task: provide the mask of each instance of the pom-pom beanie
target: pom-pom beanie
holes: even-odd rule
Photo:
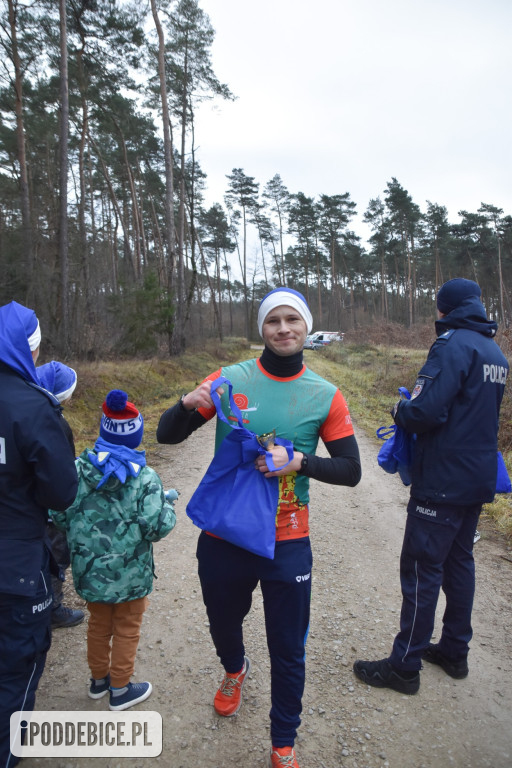
[[[129,402],[127,393],[121,390],[112,390],[107,395],[102,407],[103,413],[100,426],[100,435],[105,441],[117,445],[123,445],[133,449],[139,445],[143,436],[143,418],[133,403]]]

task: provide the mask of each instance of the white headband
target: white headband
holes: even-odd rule
[[[276,289],[267,295],[262,301],[259,308],[257,322],[260,335],[262,337],[262,328],[265,318],[272,310],[279,306],[290,306],[299,313],[306,323],[308,335],[311,331],[313,326],[313,319],[310,311],[304,299],[296,292],[292,290],[282,289]]]
[[[39,321],[35,330],[32,335],[28,337],[28,342],[30,350],[32,351],[36,350],[39,346],[41,341],[41,334]]]
[[[64,391],[54,395],[57,399],[60,404],[64,402],[71,397],[75,389],[77,384],[76,378],[73,384],[69,388]]]

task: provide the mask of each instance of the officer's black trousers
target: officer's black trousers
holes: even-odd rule
[[[30,711],[34,709],[36,691],[45,665],[46,655],[51,643],[51,606],[52,602],[51,583],[49,569],[47,564],[41,573],[38,591],[34,597],[0,594],[0,768],[11,768],[20,761],[10,753],[10,716],[17,711]]]
[[[403,600],[400,621],[400,631],[395,639],[390,660],[396,668],[410,671],[419,670],[422,666],[422,653],[429,643],[433,633],[437,603],[441,588],[446,596],[446,607],[443,617],[443,626],[439,644],[441,652],[450,659],[459,660],[467,658],[472,632],[471,619],[475,587],[475,569],[473,555],[473,539],[482,505],[464,506],[433,505],[410,498],[408,506],[408,513],[400,561],[400,576]]]

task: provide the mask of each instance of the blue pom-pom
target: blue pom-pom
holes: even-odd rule
[[[106,404],[109,409],[113,411],[122,411],[125,409],[128,398],[127,393],[121,390],[112,390],[107,394],[106,399]]]

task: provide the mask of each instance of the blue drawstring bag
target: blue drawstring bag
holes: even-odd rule
[[[388,427],[380,427],[376,433],[378,438],[385,441],[381,447],[378,454],[377,459],[379,466],[389,473],[394,474],[398,472],[403,483],[407,486],[411,484],[411,473],[414,439],[414,435],[406,432],[401,428],[395,425]]]
[[[499,450],[497,456],[497,478],[496,493],[510,493],[512,490],[512,486],[502,454]]]
[[[223,376],[212,382],[211,395],[219,418],[232,428],[223,440],[198,487],[192,496],[186,508],[187,515],[198,527],[250,552],[270,559],[274,557],[276,529],[275,521],[279,494],[279,477],[266,478],[254,465],[257,456],[264,454],[269,472],[278,469],[274,464],[272,454],[259,444],[257,435],[243,425],[243,417],[233,398],[231,382]],[[237,425],[231,424],[223,413],[217,388],[227,384],[231,411],[237,420]],[[287,466],[293,458],[293,442],[280,438],[275,438],[275,444],[286,447],[288,458]]]
[[[397,425],[393,425],[389,427],[381,427],[377,430],[376,434],[378,438],[385,441],[379,451],[377,458],[378,464],[387,472],[391,474],[398,473],[404,485],[411,485],[411,470],[413,458],[415,435],[407,432]],[[402,398],[410,399],[410,394],[405,387],[400,387],[399,392]]]

